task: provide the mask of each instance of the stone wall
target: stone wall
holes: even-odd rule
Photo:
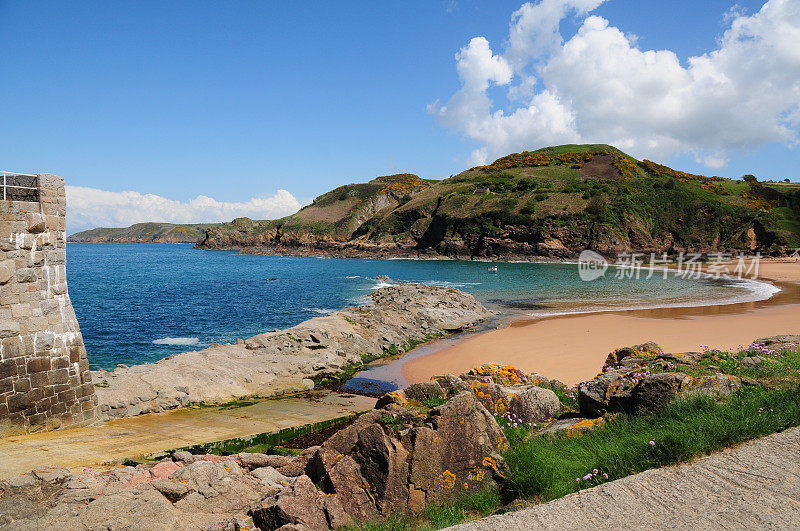
[[[0,194],[0,435],[77,425],[91,424],[96,421],[97,405],[86,352],[75,314],[67,291],[65,222],[66,200],[63,179],[52,174],[39,174],[39,201],[3,201]]]

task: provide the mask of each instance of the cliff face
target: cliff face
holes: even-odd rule
[[[640,162],[607,145],[571,145],[509,155],[487,166],[473,168],[451,178],[436,182],[408,180],[404,189],[387,190],[373,181],[364,185],[347,185],[325,194],[293,216],[273,221],[255,221],[244,218],[209,228],[198,247],[208,249],[239,249],[245,253],[343,256],[347,257],[442,256],[461,258],[572,258],[588,247],[608,255],[621,252],[740,251],[781,254],[800,245],[800,186],[758,183],[755,179],[740,181],[684,173],[646,160]]]

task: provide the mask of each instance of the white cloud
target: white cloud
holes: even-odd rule
[[[465,135],[479,145],[471,155],[472,163],[482,163],[511,152],[567,142],[611,143],[640,157],[665,158],[678,153],[690,153],[711,168],[723,167],[732,151],[756,148],[770,141],[796,145],[800,123],[800,0],[771,0],[750,17],[735,9],[724,15],[727,25],[716,50],[691,58],[683,65],[672,50],[640,50],[634,36],[627,35],[601,17],[589,14],[604,0],[542,0],[536,4],[526,3],[512,15],[508,39],[502,52],[494,53],[485,37],[476,37],[456,54],[456,64],[462,86],[444,106],[437,102],[428,106],[441,125]],[[561,20],[573,15],[583,18],[578,33],[565,41],[559,30]],[[503,87],[511,107],[499,110],[486,91],[493,85]]]
[[[229,221],[235,218],[244,216],[256,219],[270,219],[279,218],[295,212],[302,206],[291,193],[282,189],[269,197],[251,199],[245,202],[223,202],[201,195],[187,202],[178,201],[152,194],[142,194],[134,191],[112,192],[94,188],[71,186],[66,186],[67,203],[68,207],[67,220],[69,232],[97,227],[126,227],[135,223],[144,222],[196,223]]]

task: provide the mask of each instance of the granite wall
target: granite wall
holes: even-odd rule
[[[97,403],[86,353],[79,327],[67,290],[65,221],[66,201],[63,179],[49,173],[27,178],[38,187],[38,191],[7,189],[7,201],[0,190],[0,435],[95,423],[97,414]]]

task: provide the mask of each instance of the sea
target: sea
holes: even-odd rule
[[[645,271],[636,278],[628,278],[609,269],[603,277],[590,281],[581,280],[577,264],[390,259],[346,259],[252,255],[240,255],[233,251],[208,251],[179,244],[67,243],[68,287],[93,369],[154,362],[167,356],[295,325],[305,320],[364,302],[371,291],[393,283],[416,282],[464,290],[507,318],[639,308],[710,305],[768,299],[777,289],[761,282],[705,278],[689,279]],[[379,275],[388,275],[392,281],[375,280]]]

